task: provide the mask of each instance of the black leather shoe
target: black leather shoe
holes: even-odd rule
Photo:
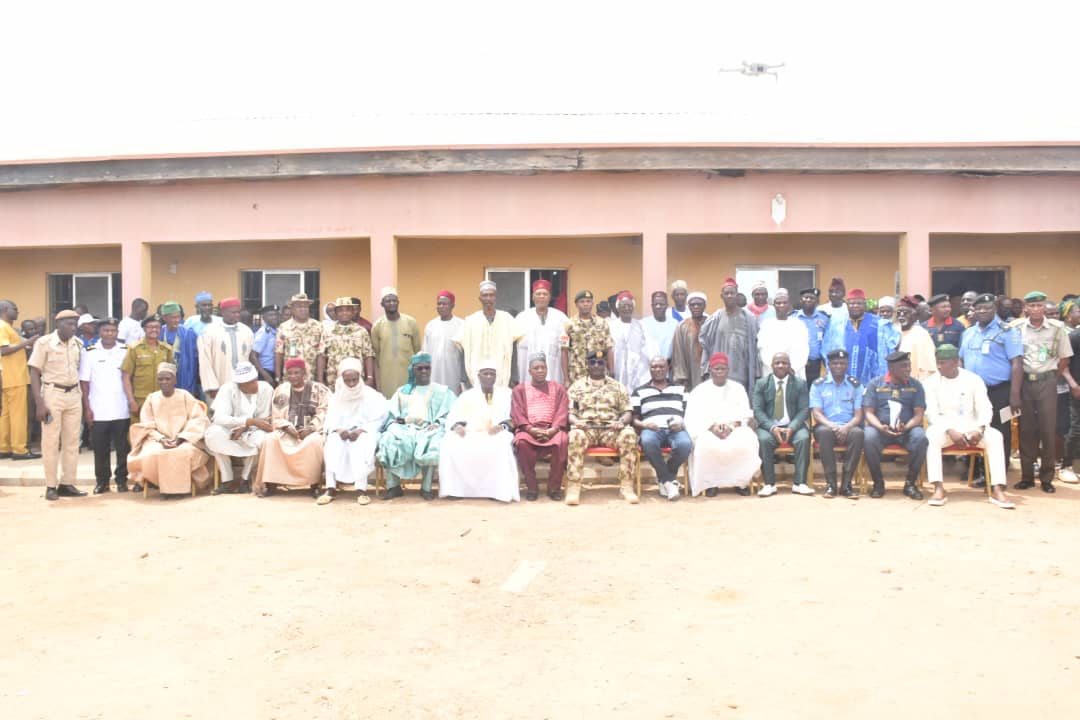
[[[737,486],[733,488],[736,494],[745,497],[751,494],[749,487],[739,487]],[[719,490],[715,488],[710,488],[715,491]],[[705,493],[708,494],[708,489]]]
[[[135,492],[142,492],[143,490],[143,485],[137,482],[133,484],[132,489]]]
[[[10,459],[12,457],[12,453],[8,452],[4,452],[6,453],[0,453],[0,460],[6,459]]]
[[[56,488],[51,488],[47,488],[45,499],[49,501],[54,501],[58,499],[58,494]]]
[[[109,492],[109,486],[106,482],[106,484],[96,484],[93,490],[93,494],[100,494]]]
[[[903,491],[904,495],[914,500],[923,500],[924,496],[915,484],[905,484]]]
[[[1013,489],[1022,490],[1030,489],[1035,487],[1035,481],[1032,479],[1023,479],[1015,485]]]
[[[61,484],[58,488],[58,495],[62,497],[80,497],[88,495],[85,491],[78,490],[75,486],[68,484]]]
[[[1042,481],[1041,484],[1041,488],[1043,492],[1050,494],[1057,492],[1051,481]]]
[[[391,488],[387,488],[383,495],[381,499],[384,501],[402,497],[404,493],[400,485]]]
[[[548,492],[548,497],[553,501],[560,502],[564,500],[564,494],[562,490],[556,490]]]
[[[128,485],[125,480],[124,482],[117,482],[116,487],[116,492],[121,493],[125,493],[129,491]]]
[[[710,498],[717,496],[718,492],[718,488],[710,487],[705,490],[705,495]]]
[[[883,484],[879,485],[875,484],[872,489],[870,493],[870,497],[875,499],[882,498],[885,494],[885,489]]]
[[[526,500],[531,502],[532,501],[536,501],[538,498],[538,491],[526,491]]]
[[[825,488],[824,495],[825,498],[833,498],[837,495],[835,483],[827,483]]]
[[[237,492],[241,494],[251,494],[251,485],[250,480],[241,480]]]
[[[859,495],[858,491],[852,487],[851,483],[845,483],[841,488],[841,493],[845,498],[852,499],[857,499]]]
[[[978,476],[973,479],[972,487],[978,489],[985,489],[986,485],[986,480],[985,476]]]
[[[435,493],[430,490],[421,490],[420,494],[422,498],[426,501],[431,501],[435,499]],[[450,498],[453,499],[458,499],[456,498]]]
[[[16,460],[33,460],[42,458],[41,454],[30,451],[24,454],[12,454],[9,459]]]

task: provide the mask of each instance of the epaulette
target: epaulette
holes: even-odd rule
[[[1065,327],[1065,323],[1060,320],[1049,318],[1045,318],[1045,322],[1052,327]]]
[[[1026,319],[1024,316],[1020,318],[1016,318],[1006,324],[1006,327],[1010,329],[1020,327]]]
[[[813,381],[813,384],[817,385],[819,384],[823,384],[826,378],[827,377],[823,376],[818,378]]]
[[[852,386],[859,386],[860,384],[856,377],[852,376],[848,376],[848,380],[854,385]]]

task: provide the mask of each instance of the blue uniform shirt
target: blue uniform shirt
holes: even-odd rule
[[[264,324],[259,327],[254,336],[253,346],[253,350],[257,353],[261,367],[273,374],[274,370],[275,340],[276,342],[277,329]]]
[[[840,424],[845,424],[853,418],[855,409],[862,406],[863,400],[863,387],[855,378],[848,376],[838,385],[830,372],[811,383],[809,407],[820,409],[829,421]]]
[[[906,384],[893,383],[890,374],[873,378],[866,388],[863,401],[863,408],[874,408],[879,421],[886,425],[894,425],[893,420],[890,415],[889,401],[899,402],[901,406],[899,422],[904,423],[910,421],[914,414],[914,407],[926,407],[925,393],[922,384],[912,376]]]
[[[961,357],[964,367],[979,376],[988,387],[1010,381],[1011,371],[1011,359],[1023,356],[1022,340],[1018,329],[1004,326],[996,314],[984,329],[977,323],[963,332],[960,348]]]
[[[965,330],[964,326],[954,318],[949,316],[943,325],[932,325],[934,319],[932,318],[922,325],[930,335],[936,347],[948,343],[960,348],[961,338]]]
[[[805,325],[808,333],[809,341],[809,360],[817,360],[822,358],[822,346],[824,335],[830,320],[829,316],[820,310],[815,310],[811,316],[806,316],[804,312],[800,309],[796,315]]]

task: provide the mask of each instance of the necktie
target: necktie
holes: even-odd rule
[[[774,404],[773,418],[779,420],[783,418],[784,414],[784,404],[785,400],[784,395],[784,383],[782,380],[778,380]]]

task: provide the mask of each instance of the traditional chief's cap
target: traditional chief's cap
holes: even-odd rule
[[[801,296],[805,295],[810,294],[816,297],[820,297],[820,289],[816,288],[806,288],[799,291],[799,295]]]
[[[222,299],[219,305],[221,309],[240,308],[242,304],[239,298],[232,297]]]
[[[338,297],[334,302],[335,307],[352,306],[358,306],[358,303],[354,302],[353,298],[349,297]]]
[[[485,280],[479,283],[479,292],[492,291],[497,291],[497,286],[493,281],[489,280]]]
[[[379,296],[380,302],[390,295],[397,296],[398,294],[397,289],[391,286],[384,286],[380,291]]]
[[[682,280],[677,280],[672,283],[671,290],[674,291],[680,289],[684,290],[688,290],[688,285],[686,281]]]
[[[687,299],[688,304],[692,300],[698,299],[707,304],[707,297],[705,293],[699,291],[695,291],[688,294]]]
[[[549,292],[552,290],[552,286],[550,282],[543,279],[539,279],[532,283],[531,290],[534,292],[541,289],[546,290]]]
[[[453,292],[445,289],[441,290],[437,293],[437,299],[445,297],[452,303],[456,303],[456,297]]]
[[[252,381],[258,379],[258,373],[255,367],[249,362],[239,362],[234,369],[233,376],[234,383],[243,383]]]
[[[774,300],[781,298],[790,299],[789,293],[787,289],[783,288],[778,288],[773,297]]]
[[[114,317],[108,317],[99,321],[99,327],[104,326],[109,326],[118,327],[119,323],[118,319]]]
[[[997,296],[991,293],[984,293],[977,296],[974,301],[974,304],[987,303],[997,303]]]
[[[164,315],[179,313],[181,312],[181,307],[177,302],[173,301],[168,301],[161,306],[161,314]]]
[[[937,359],[951,359],[959,357],[959,349],[953,345],[948,343],[944,343],[936,348],[935,355]]]
[[[891,353],[886,357],[887,363],[893,363],[903,361],[909,359],[911,353],[897,350]]]
[[[536,352],[528,355],[528,362],[530,365],[534,362],[540,361],[547,363],[547,355],[543,352]]]
[[[844,288],[845,284],[843,279],[839,277],[833,277],[830,283],[830,289],[835,288]]]
[[[865,300],[866,298],[865,292],[861,289],[857,288],[854,288],[847,293],[847,299],[860,299]]]
[[[69,309],[63,310],[57,313],[54,318],[55,320],[74,319],[78,320],[81,316],[76,311]]]
[[[733,287],[737,289],[738,287],[737,283],[733,277],[727,277],[723,282],[721,288],[725,288],[729,286]]]
[[[303,304],[305,303],[310,304],[314,301],[305,293],[298,293],[291,296],[289,303],[290,305],[295,303],[299,304]]]
[[[1048,298],[1045,292],[1035,290],[1037,291],[1032,291],[1026,294],[1022,299],[1026,302],[1033,302],[1044,301]]]
[[[884,296],[878,300],[878,307],[890,307],[895,308],[897,302],[895,297],[891,295],[886,295],[888,296]]]
[[[212,302],[212,294],[207,291],[202,291],[197,293],[195,297],[195,303],[198,304],[199,303]]]
[[[633,295],[629,292],[623,292],[617,295],[617,302],[621,302],[624,300],[628,300],[632,302],[634,301]]]
[[[587,359],[606,359],[607,355],[607,351],[604,349],[596,349],[591,351],[587,355]]]
[[[709,367],[711,368],[720,364],[729,365],[729,359],[727,354],[723,352],[717,352],[712,354],[709,360]]]
[[[285,361],[284,366],[285,370],[289,369],[296,368],[306,369],[307,367],[306,363],[304,359],[299,357],[295,357],[289,359]]]
[[[499,363],[491,358],[483,358],[478,362],[477,366],[477,370],[489,369],[492,370],[497,370]]]
[[[175,364],[167,362],[162,362],[157,365],[157,374],[167,373],[176,376],[177,374],[177,367]]]
[[[847,351],[843,349],[835,349],[829,352],[828,352],[826,356],[828,360],[841,359],[848,359],[849,355]]]
[[[575,296],[575,302],[584,299],[593,299],[594,296],[592,292],[588,290],[580,290]]]
[[[161,317],[157,314],[150,314],[144,318],[141,322],[141,327],[145,328],[148,324],[153,323],[161,324]]]
[[[87,313],[82,315],[78,317],[77,325],[81,326],[85,324],[92,324],[97,322],[93,316]]]
[[[767,286],[765,282],[761,280],[759,280],[752,285],[751,291],[763,290],[767,290]]]
[[[933,306],[943,302],[949,302],[949,296],[945,293],[939,293],[930,297],[928,301],[927,301],[930,306]]]
[[[906,295],[901,297],[898,302],[900,307],[907,307],[915,310],[920,302],[910,295]]]

